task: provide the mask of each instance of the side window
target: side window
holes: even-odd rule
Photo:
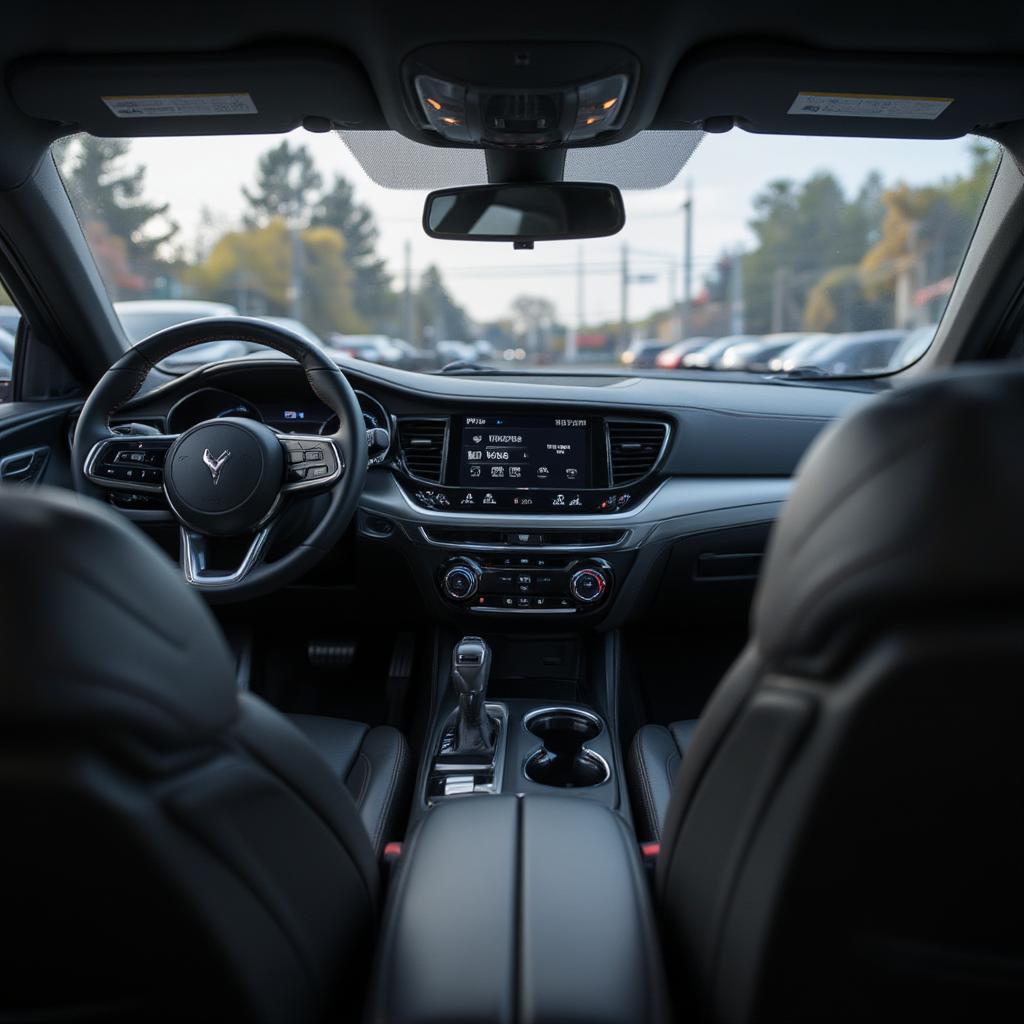
[[[11,400],[11,382],[13,367],[15,346],[18,328],[21,317],[19,310],[14,306],[1,281],[0,284],[0,404]]]

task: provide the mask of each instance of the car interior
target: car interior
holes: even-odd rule
[[[1024,307],[1024,8],[1002,3],[963,9],[892,0],[847,6],[656,0],[610,5],[344,2],[128,4],[44,1],[4,13],[0,120],[0,904],[8,938],[0,974],[0,1021],[494,1022],[1018,1022],[1024,1013],[1024,763],[1018,731],[1024,716]]]

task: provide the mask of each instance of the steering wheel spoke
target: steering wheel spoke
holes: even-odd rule
[[[89,481],[105,489],[148,495],[162,494],[165,457],[178,435],[155,435],[125,436],[113,434],[94,445],[85,460],[84,473]]]
[[[335,485],[345,472],[344,460],[333,438],[315,435],[278,434],[285,456],[285,481],[281,492],[306,494],[322,492]]]
[[[181,553],[182,569],[186,582],[198,588],[212,590],[230,588],[242,582],[248,574],[263,563],[274,524],[270,522],[256,531],[244,553],[235,565],[215,565],[213,545],[225,543],[219,538],[214,538],[184,526],[181,527]],[[229,559],[223,558],[218,560],[223,563]]]

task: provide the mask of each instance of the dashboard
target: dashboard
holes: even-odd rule
[[[810,443],[829,422],[863,404],[880,385],[868,382],[835,386],[721,378],[683,379],[593,375],[451,376],[424,374],[349,361],[340,364],[357,394],[368,436],[370,470],[352,531],[358,541],[349,577],[321,580],[319,585],[354,584],[368,605],[395,610],[408,594],[416,595],[410,613],[460,624],[491,614],[508,624],[576,621],[608,628],[641,617],[678,616],[687,606],[745,614],[771,526],[787,498],[795,468]],[[156,380],[118,414],[117,422],[139,422],[170,434],[223,415],[257,419],[282,434],[334,432],[333,414],[313,395],[297,363],[273,356],[208,365],[180,378]],[[160,509],[123,509],[141,520],[158,520]]]

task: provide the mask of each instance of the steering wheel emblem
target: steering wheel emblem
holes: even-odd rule
[[[226,461],[231,457],[231,450],[224,450],[217,459],[212,456],[209,448],[205,448],[203,455],[203,462],[210,470],[214,487],[218,484],[222,467]]]

